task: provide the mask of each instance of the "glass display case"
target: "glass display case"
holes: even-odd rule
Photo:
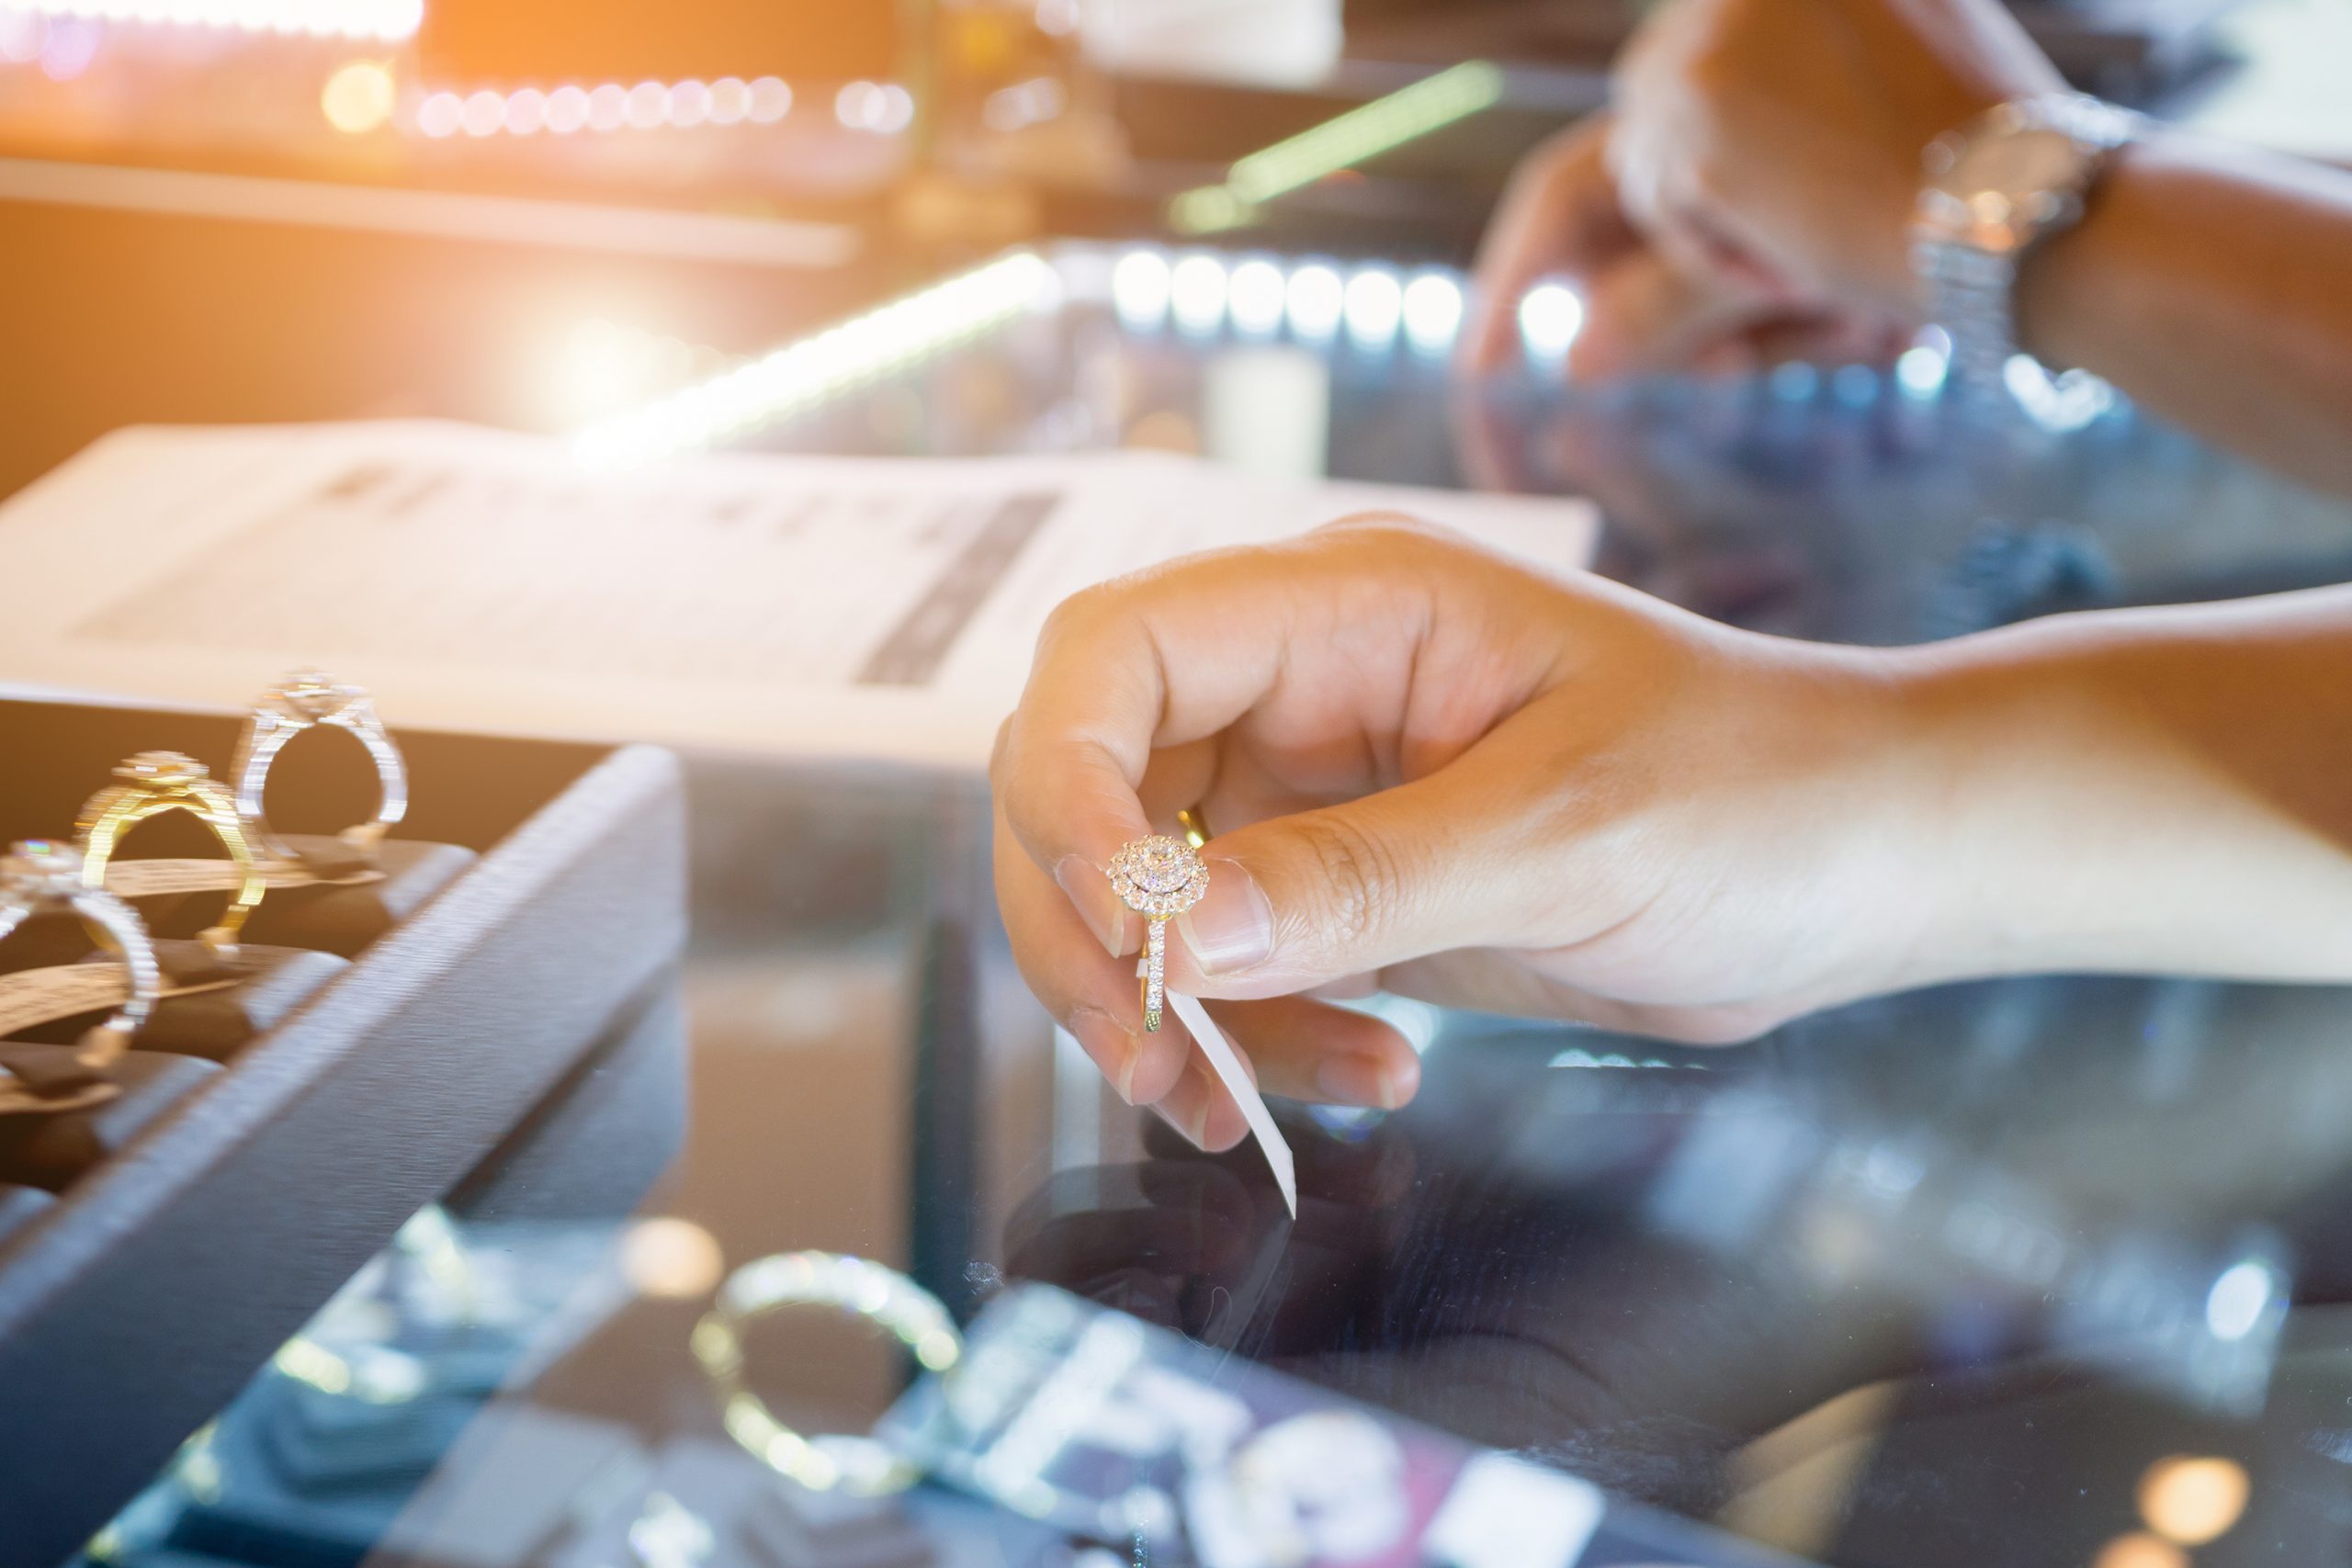
[[[1289,1389],[1288,1399],[1589,1482],[1630,1519],[1683,1518],[1717,1534],[1581,1535],[1542,1562],[1745,1562],[1770,1550],[1842,1568],[2046,1561],[2119,1568],[2335,1562],[2352,1545],[2352,1281],[2336,1249],[2352,1190],[2352,998],[2341,990],[2160,976],[2037,976],[1952,986],[1837,1009],[1743,1046],[1704,1049],[1385,1002],[1424,1056],[1419,1099],[1388,1116],[1278,1107],[1299,1165],[1295,1223],[1250,1152],[1200,1156],[1122,1105],[1021,989],[994,919],[979,782],[897,770],[693,761],[693,929],[680,1014],[570,1086],[340,1294],[91,1546],[117,1564],[884,1562],[1490,1562],[1462,1539],[1304,1535],[1294,1554],[1224,1555],[1183,1484],[1086,1527],[904,1434],[879,1461],[867,1437],[908,1389],[982,1362],[973,1315],[1036,1284],[1174,1334],[1195,1390]],[[1761,378],[1567,387],[1538,309],[1524,375],[1464,386],[1447,375],[1457,279],[1302,258],[1074,249],[1056,254],[1057,302],[753,431],[751,446],[922,455],[1163,446],[1272,472],[1589,493],[1606,513],[1599,568],[1724,619],[1799,636],[1914,642],[2061,610],[2232,595],[2352,577],[2352,509],[2258,473],[2147,420],[2098,383],[2026,375],[2000,406],[1947,396],[1932,349],[1888,367],[1785,366]],[[683,1095],[684,1149],[655,1170],[616,1158],[629,1128]],[[1091,1411],[1077,1356],[1029,1407]],[[875,1462],[930,1477],[883,1501],[855,1495]],[[1175,1432],[1183,1389],[1163,1382],[1149,1411]],[[1315,1450],[1344,1471],[1351,1426]]]

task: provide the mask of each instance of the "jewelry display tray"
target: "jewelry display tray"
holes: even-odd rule
[[[677,761],[661,750],[394,730],[410,772],[412,807],[395,840],[462,846],[477,858],[203,1083],[0,1242],[0,1568],[61,1562],[417,1211],[443,1196],[533,1112],[580,1061],[672,984],[685,934],[684,802]],[[146,749],[177,749],[224,772],[235,747],[241,716],[0,698],[0,840],[70,837],[76,809],[121,758]],[[365,818],[376,783],[357,748],[321,739],[296,806],[322,825]]]

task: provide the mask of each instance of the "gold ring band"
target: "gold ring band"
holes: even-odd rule
[[[210,778],[205,765],[179,752],[156,751],[136,754],[113,770],[118,782],[92,795],[76,820],[76,833],[83,853],[82,877],[86,887],[104,889],[107,865],[124,835],[147,818],[175,811],[187,811],[206,824],[220,840],[241,874],[239,884],[219,922],[200,934],[208,946],[232,950],[247,918],[266,893],[266,874],[229,790]]]

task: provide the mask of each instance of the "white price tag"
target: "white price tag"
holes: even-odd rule
[[[1170,990],[1166,993],[1167,1001],[1201,1048],[1218,1077],[1234,1096],[1273,1174],[1293,1219],[1296,1218],[1297,1205],[1294,1156],[1256,1087],[1240,1062],[1234,1048],[1196,998]]]

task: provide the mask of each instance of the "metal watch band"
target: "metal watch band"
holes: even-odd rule
[[[2008,362],[2018,352],[2015,315],[2016,258],[1946,239],[1922,237],[1914,246],[1914,267],[1926,287],[1929,321],[1944,328],[1952,342],[1949,374],[1969,389],[1988,389],[2003,387]]]
[[[2140,124],[2138,117],[2086,95],[2059,93],[2006,103],[1932,145],[1925,161],[1932,174],[1938,154],[1953,160],[1969,141],[1984,135],[2027,130],[2057,131],[2071,140],[2082,163],[2076,179],[2061,193],[2070,197],[2064,215],[2040,222],[2019,242],[1995,250],[1926,217],[1928,196],[1922,192],[1922,215],[1913,229],[1912,265],[1924,288],[1929,319],[1949,332],[1952,343],[1951,372],[1966,386],[1987,389],[2004,387],[2008,365],[2019,350],[2015,296],[2020,262],[2042,239],[2079,220],[2086,195],[2113,152],[2132,140]]]

